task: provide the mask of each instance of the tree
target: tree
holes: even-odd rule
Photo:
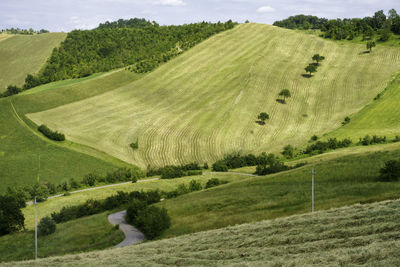
[[[265,112],[260,113],[258,116],[259,121],[260,119],[261,124],[265,124],[265,121],[269,119],[269,115]]]
[[[294,147],[290,145],[286,145],[288,146],[285,146],[283,151],[280,153],[284,156],[289,159],[293,158],[294,154]]]
[[[56,228],[56,224],[55,221],[48,216],[42,219],[38,225],[38,232],[39,236],[46,236],[51,234],[55,232]]]
[[[18,199],[12,196],[0,196],[0,236],[4,235],[21,230],[24,226],[24,222],[25,218],[21,210],[21,205]]]
[[[325,58],[325,57],[318,54],[315,54],[312,58],[312,60],[316,61],[316,62],[318,66],[319,62],[324,60]]]
[[[368,43],[367,41],[366,48],[370,51],[368,52],[372,52],[372,48],[376,46],[376,43],[373,41],[369,41]]]
[[[311,77],[313,72],[314,74],[317,70],[317,67],[314,65],[311,64],[305,68],[305,71],[310,74],[308,75]]]
[[[400,177],[400,161],[392,160],[390,160],[385,163],[385,167],[380,170],[380,175],[379,180],[382,181],[388,182],[393,181],[398,181]]]
[[[286,97],[287,98],[291,97],[291,93],[290,92],[288,89],[283,89],[279,94],[280,97],[281,95],[284,99],[283,98],[284,102],[283,100],[284,103],[286,101]]]

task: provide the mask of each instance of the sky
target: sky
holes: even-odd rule
[[[106,21],[113,21],[121,18],[125,19],[137,17],[157,22],[162,25],[181,24],[194,22],[209,21],[214,22],[232,20],[238,22],[248,21],[253,22],[271,24],[275,21],[283,19],[293,15],[302,14],[313,15],[330,19],[372,16],[375,11],[382,10],[386,12],[393,7],[400,13],[400,0],[0,0],[0,29],[13,28],[32,28],[36,30],[43,29],[68,32],[74,29],[91,29]]]

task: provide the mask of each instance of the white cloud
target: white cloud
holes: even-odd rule
[[[158,0],[153,3],[157,5],[174,6],[183,6],[187,4],[182,0]]]
[[[276,10],[270,6],[263,6],[257,9],[258,14],[259,13],[262,13],[273,12]]]

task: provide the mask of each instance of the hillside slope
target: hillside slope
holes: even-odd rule
[[[34,262],[20,262],[7,264],[3,266],[27,266],[31,264],[37,264],[41,266],[108,266],[113,265],[128,266],[157,266],[161,265],[198,266],[216,266],[239,265],[253,266],[268,265],[272,266],[341,265],[353,265],[366,264],[372,266],[395,266],[400,264],[400,200],[363,205],[357,205],[338,209],[250,224],[246,224],[158,241],[118,249],[114,249],[97,252],[44,259]]]
[[[381,93],[379,98],[373,101],[359,112],[352,116],[350,123],[328,134],[327,137],[347,138],[349,137],[356,141],[361,138],[367,135],[373,135],[386,136],[391,139],[396,136],[400,136],[400,74],[399,73],[382,93]]]
[[[150,164],[156,166],[194,161],[203,162],[212,162],[229,152],[241,150],[245,152],[278,151],[287,144],[300,145],[314,134],[322,134],[339,127],[344,117],[358,111],[386,86],[391,77],[400,67],[400,49],[396,47],[378,47],[370,54],[365,54],[363,45],[338,43],[313,36],[266,25],[254,24],[244,24],[213,37],[159,68],[140,80],[103,95],[29,116],[37,124],[45,123],[54,129],[64,132],[69,140],[94,147],[124,161],[137,164],[144,167]],[[303,77],[304,69],[311,61],[311,56],[316,53],[323,55],[327,58],[312,79]],[[284,106],[276,101],[279,92],[286,88],[292,92],[292,96]],[[271,118],[264,127],[255,123],[258,114],[264,111],[269,113]],[[139,139],[139,149],[133,152],[129,144]]]
[[[0,56],[1,60],[0,69],[0,93],[6,90],[7,85],[13,85],[22,86],[25,80],[27,74],[33,74],[39,71],[44,64],[54,48],[60,44],[65,38],[67,34],[65,33],[45,33],[47,34],[29,35],[16,35],[10,36],[0,42]]]
[[[96,150],[68,142],[57,143],[46,138],[38,132],[35,125],[25,118],[24,114],[30,112],[37,112],[97,95],[114,89],[141,77],[141,75],[121,70],[94,77],[90,77],[77,80],[68,80],[50,84],[35,88],[22,94],[11,97],[0,99],[0,124],[8,127],[0,127],[0,175],[2,183],[0,185],[0,193],[5,191],[8,186],[31,185],[36,182],[38,173],[42,182],[48,181],[56,184],[73,178],[80,179],[85,175],[93,171],[106,172],[114,168],[128,165],[118,160]],[[39,155],[41,164],[39,171]]]

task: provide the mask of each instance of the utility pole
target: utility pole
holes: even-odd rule
[[[312,212],[314,212],[314,168],[312,168]]]
[[[34,199],[35,211],[35,261],[37,258],[37,206],[36,195]]]

